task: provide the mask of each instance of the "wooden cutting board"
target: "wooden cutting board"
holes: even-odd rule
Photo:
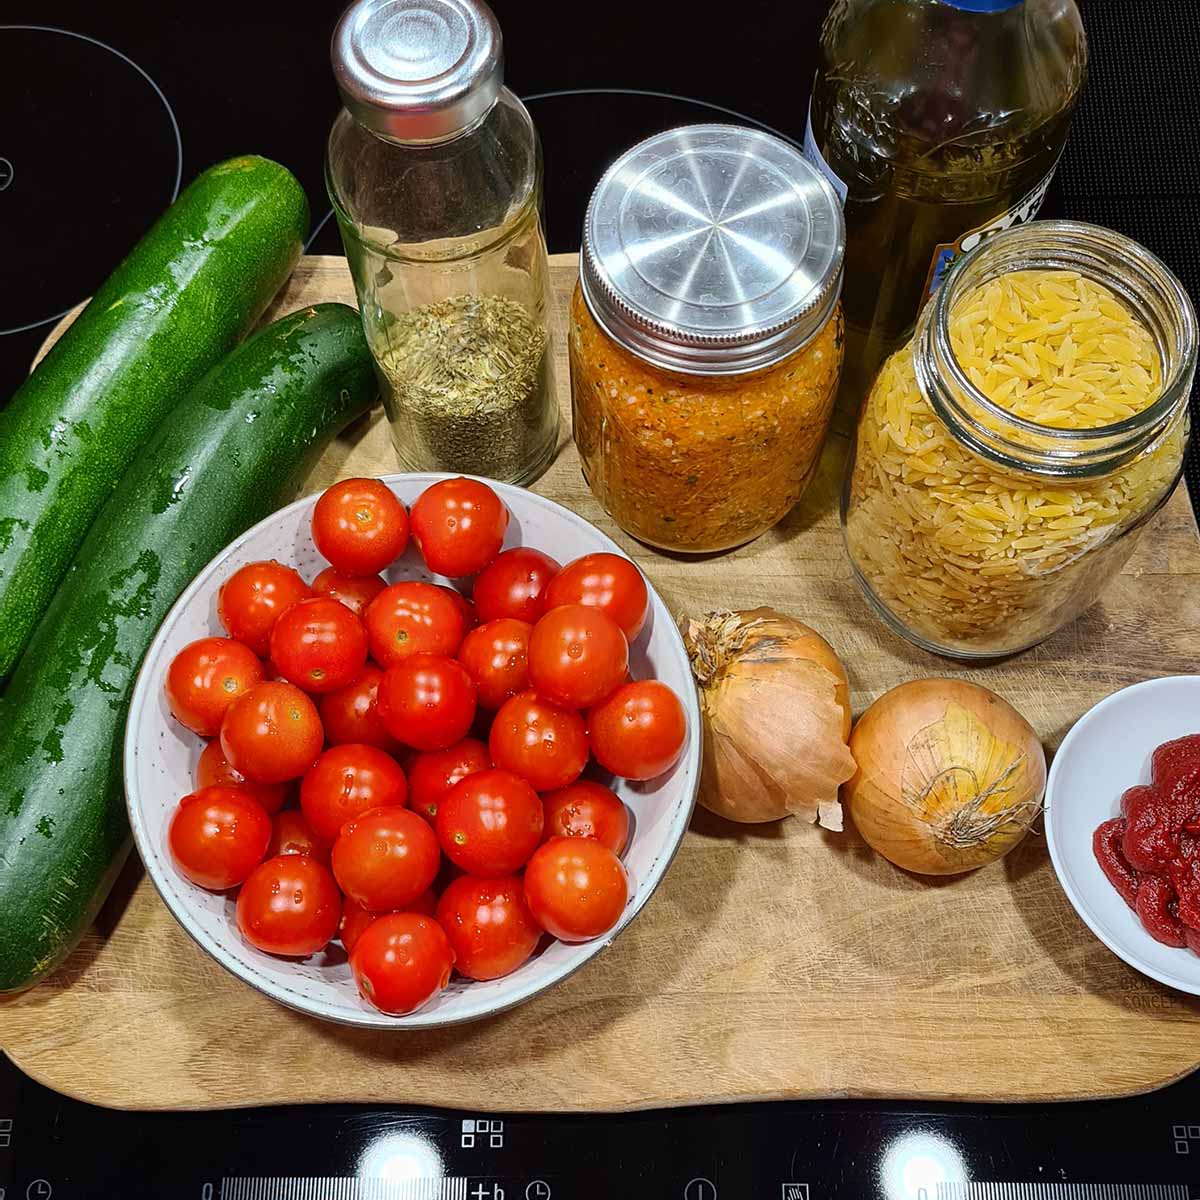
[[[1001,863],[953,880],[927,881],[902,873],[871,853],[853,832],[829,835],[791,821],[760,827],[737,827],[698,810],[676,862],[642,915],[603,955],[550,992],[496,1019],[444,1031],[386,1034],[331,1026],[278,1007],[216,966],[180,931],[134,863],[90,934],[49,982],[0,1006],[0,1040],[20,1067],[52,1088],[99,1103],[130,1108],[192,1108],[291,1101],[354,1100],[458,1106],[475,1110],[603,1110],[764,1098],[853,1096],[1016,1100],[1105,1096],[1150,1090],[1200,1063],[1200,1003],[1135,974],[1091,935],[1062,895],[1038,833]],[[935,674],[972,678],[1001,693],[1027,716],[1052,749],[1086,708],[1117,688],[1152,676],[1194,671],[1200,649],[1200,540],[1182,487],[1155,522],[1101,604],[1048,643],[1000,665],[966,669],[929,656],[894,637],[871,615],[851,580],[838,526],[835,498],[846,439],[832,438],[820,476],[802,504],[777,529],[736,552],[698,562],[658,555],[621,534],[589,495],[570,440],[566,361],[560,335],[558,375],[564,418],[559,454],[535,490],[571,507],[615,538],[635,557],[675,612],[773,604],[810,622],[830,639],[849,666],[856,712],[901,680]],[[340,477],[395,470],[385,425],[378,411],[330,448],[310,480],[313,491]],[[305,258],[270,316],[319,300],[354,300],[345,261],[337,258]],[[559,255],[552,267],[561,320],[575,277],[575,258]]]

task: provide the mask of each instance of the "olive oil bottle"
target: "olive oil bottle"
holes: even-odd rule
[[[843,198],[847,235],[843,300],[848,335],[840,406],[855,413],[881,362],[909,337],[920,310],[956,258],[991,233],[1035,217],[1061,154],[1086,71],[1087,42],[1074,0],[834,0],[822,30],[819,60],[810,105],[805,152]]]

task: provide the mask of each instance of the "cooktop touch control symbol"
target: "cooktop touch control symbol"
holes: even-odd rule
[[[1193,1149],[1192,1143],[1197,1143],[1194,1148],[1196,1152],[1200,1154],[1200,1125],[1194,1124],[1189,1125],[1175,1124],[1172,1130],[1174,1141],[1174,1147],[1176,1155],[1185,1155],[1191,1153]]]
[[[5,1149],[10,1147],[12,1142],[13,1118],[0,1119],[0,1149]]]
[[[810,1200],[809,1184],[791,1182],[782,1184],[782,1200]]]
[[[495,1119],[463,1119],[461,1123],[461,1149],[474,1149],[479,1138],[479,1148],[499,1149],[504,1147],[503,1120]]]
[[[552,1194],[550,1186],[548,1183],[542,1180],[534,1180],[527,1184],[525,1191],[526,1200],[550,1200]]]
[[[50,1183],[44,1179],[36,1179],[27,1186],[26,1193],[27,1200],[49,1200],[52,1194],[52,1187]]]
[[[4,191],[12,182],[14,175],[14,170],[10,161],[6,158],[0,156],[0,191]]]
[[[685,1185],[683,1192],[684,1200],[717,1200],[717,1188],[708,1178],[699,1177],[691,1180]]]

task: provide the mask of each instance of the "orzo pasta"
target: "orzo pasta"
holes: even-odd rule
[[[1056,478],[1006,467],[969,449],[939,418],[917,384],[912,342],[884,364],[861,415],[847,501],[846,536],[852,560],[877,601],[930,648],[967,654],[1005,653],[1037,642],[1091,604],[1134,545],[1121,535],[1156,509],[1178,478],[1188,426],[1184,413],[1128,464],[1097,478]],[[982,393],[1011,414],[1052,430],[1101,428],[1134,416],[1155,402],[1163,389],[1159,351],[1149,331],[1107,287],[1072,271],[1038,269],[1001,274],[964,294],[949,311],[950,342],[961,369]]]

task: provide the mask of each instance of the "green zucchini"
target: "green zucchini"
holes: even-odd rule
[[[198,571],[239,533],[295,495],[327,441],[373,402],[377,385],[357,312],[338,303],[298,310],[255,334],[208,374],[146,445],[98,516],[20,660],[3,701],[5,736],[0,739],[0,991],[19,990],[37,981],[64,957],[92,919],[119,869],[129,842],[121,773],[122,736],[132,689],[144,653],[170,606]]]
[[[46,607],[94,517],[147,438],[204,373],[251,330],[295,265],[309,221],[307,199],[296,179],[281,165],[260,157],[242,157],[209,168],[189,186],[128,255],[0,413],[0,684],[8,676],[27,638]]]

